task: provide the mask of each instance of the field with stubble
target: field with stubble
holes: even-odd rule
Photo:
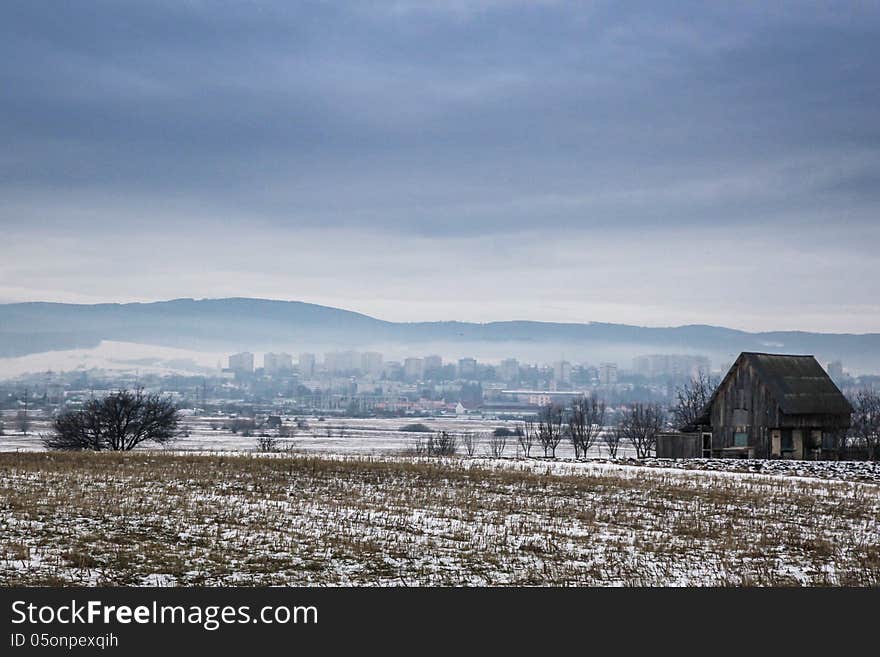
[[[532,460],[387,457],[208,455],[145,452],[124,454],[64,453],[0,453],[0,584],[9,585],[853,585],[880,585],[880,485],[867,483],[755,474],[632,467],[607,463],[564,463]]]

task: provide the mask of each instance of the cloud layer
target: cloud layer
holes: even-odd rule
[[[880,330],[880,305],[875,292],[880,194],[880,84],[880,9],[876,3],[740,3],[707,7],[705,3],[607,3],[495,2],[286,3],[4,3],[0,18],[0,216],[8,240],[0,271],[0,299],[116,300],[218,295],[269,296],[339,304],[393,319],[533,319],[626,321],[646,324],[721,323],[749,329]]]

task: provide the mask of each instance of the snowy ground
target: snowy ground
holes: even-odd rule
[[[652,468],[670,468],[694,471],[713,471],[735,473],[746,473],[777,476],[830,479],[845,481],[880,483],[880,462],[858,461],[818,461],[743,459],[664,459],[649,458],[637,460],[628,458],[625,462]]]
[[[321,421],[316,415],[302,418],[309,427],[304,429],[295,429],[292,438],[280,440],[280,446],[302,452],[330,453],[334,454],[391,455],[413,450],[420,439],[424,440],[428,434],[400,430],[409,424],[423,424],[434,432],[442,430],[459,435],[469,431],[478,435],[478,455],[489,455],[488,435],[498,428],[516,429],[517,421],[460,417],[412,418],[348,418],[328,417]],[[229,428],[233,418],[221,416],[186,416],[183,421],[183,434],[173,444],[174,451],[251,451],[257,448],[257,437],[233,433]],[[8,412],[3,418],[5,431],[0,437],[0,451],[26,451],[43,449],[39,434],[49,432],[48,420],[35,417],[28,436],[16,431],[14,415]],[[515,438],[509,436],[504,452],[505,456],[522,455]],[[557,448],[557,456],[564,459],[573,456],[571,446],[563,442]],[[634,455],[633,451],[624,445],[620,450],[620,456]],[[597,445],[592,454],[599,457],[604,451]],[[285,418],[285,426],[290,429],[294,423],[292,418]],[[531,455],[536,457],[541,451],[537,445],[532,448]],[[463,454],[465,449],[459,443],[459,451]]]
[[[293,437],[278,440],[277,450],[297,454],[395,456],[411,454],[420,442],[430,434],[400,430],[409,424],[420,423],[435,431],[443,430],[459,436],[457,451],[460,456],[466,455],[460,436],[467,432],[475,434],[477,439],[475,457],[488,457],[491,453],[489,436],[495,428],[516,429],[517,421],[451,417],[421,418],[366,419],[305,417],[308,428],[295,430]],[[611,459],[601,440],[590,451],[589,460],[644,467],[691,470],[707,470],[880,483],[880,462],[857,462],[725,459],[636,459],[634,450],[629,445],[621,445],[616,459]],[[184,434],[167,448],[175,452],[217,452],[250,453],[258,450],[256,437],[230,432],[230,417],[188,417],[183,420]],[[5,429],[0,438],[0,452],[43,451],[40,434],[49,432],[48,420],[34,416],[28,436],[16,430],[14,414],[8,412],[2,417]],[[524,455],[514,436],[507,439],[502,456],[521,459]],[[557,461],[573,460],[573,449],[564,441],[557,447]],[[542,451],[537,444],[531,448],[530,457],[541,457]],[[291,419],[286,419],[285,427],[292,424]],[[166,449],[153,446],[145,449]]]
[[[132,455],[0,453],[0,584],[230,585],[235,584],[343,585],[717,585],[880,585],[880,485],[856,482],[592,462],[339,455],[207,455],[143,452]]]

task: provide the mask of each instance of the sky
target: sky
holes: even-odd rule
[[[347,308],[390,320],[494,320],[599,321],[661,326],[701,323],[753,330],[880,332],[880,2],[599,2],[416,0],[381,2],[50,2],[9,0],[0,5],[0,219],[4,237],[0,269],[0,302],[43,300],[82,303],[238,296],[299,300]]]

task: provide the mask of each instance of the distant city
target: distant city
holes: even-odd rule
[[[448,361],[436,353],[390,360],[380,352],[347,350],[316,353],[267,352],[260,355],[248,351],[231,354],[218,364],[215,372],[203,375],[169,374],[89,370],[32,374],[0,383],[0,408],[8,413],[27,407],[51,412],[53,408],[77,405],[102,391],[135,386],[172,395],[182,407],[198,413],[212,411],[253,414],[292,413],[366,417],[474,416],[484,418],[522,418],[549,404],[569,404],[572,398],[585,396],[601,399],[612,407],[644,402],[671,403],[677,387],[699,376],[721,378],[731,363],[712,364],[707,356],[682,354],[648,354],[635,357],[627,366],[612,362],[573,362],[563,359],[549,363],[528,363],[511,356],[494,362],[483,362],[470,356]],[[840,360],[825,364],[829,374],[844,391],[864,385],[877,386],[880,376],[850,377]]]

